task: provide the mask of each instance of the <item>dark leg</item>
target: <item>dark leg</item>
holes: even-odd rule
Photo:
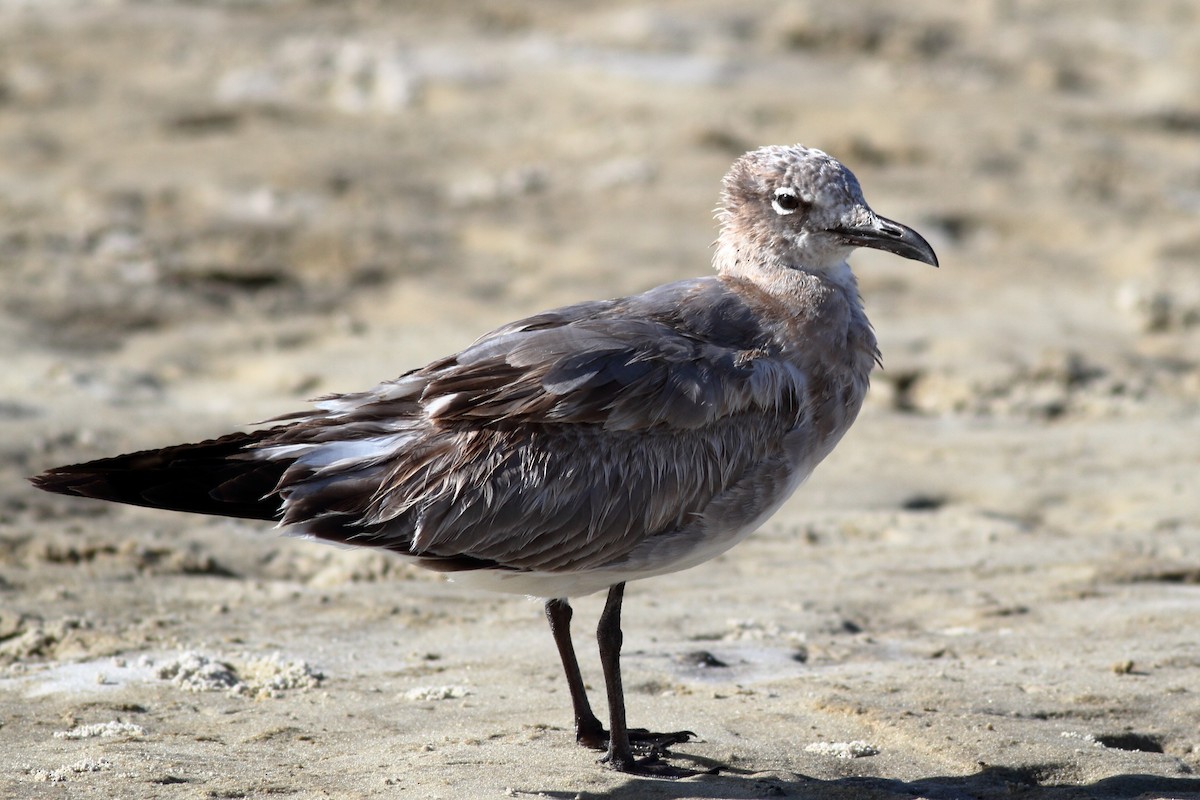
[[[594,714],[589,703],[571,638],[570,627],[573,612],[566,598],[548,599],[545,604],[546,615],[561,659],[571,695],[574,712],[576,737],[578,744],[602,751],[606,747],[608,736],[601,723]]]
[[[605,680],[610,719],[610,732],[608,752],[605,760],[609,766],[620,771],[628,771],[635,765],[627,728],[619,659],[623,640],[620,617],[623,599],[624,583],[618,583],[610,588],[604,610],[600,618],[597,630],[597,638],[601,663]]]
[[[667,745],[688,741],[694,734],[684,731],[668,734],[653,734],[640,729],[633,732],[635,737],[649,744],[649,756],[640,760],[634,758],[631,743],[631,732],[627,729],[620,665],[620,654],[623,638],[620,618],[625,583],[618,583],[610,588],[606,604],[597,629],[597,638],[606,687],[610,718],[610,735],[607,755],[602,759],[609,767],[619,771],[656,777],[675,778],[698,774],[694,771],[679,769],[660,761],[659,757]]]

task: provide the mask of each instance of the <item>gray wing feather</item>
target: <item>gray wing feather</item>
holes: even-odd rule
[[[804,414],[805,375],[771,353],[771,337],[717,280],[682,282],[627,300],[583,304],[531,317],[488,334],[463,351],[365,393],[325,398],[312,415],[291,418],[291,424],[258,450],[257,457],[291,461],[277,489],[284,499],[284,524],[299,524],[318,536],[391,548],[425,558],[466,558],[517,569],[546,571],[587,568],[617,560],[647,536],[680,529],[758,464],[777,455],[782,440]],[[727,315],[740,312],[740,335],[718,342],[706,333],[713,321],[689,312],[689,303]]]

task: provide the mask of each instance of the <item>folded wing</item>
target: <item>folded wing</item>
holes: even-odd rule
[[[624,300],[587,303],[541,314],[493,331],[460,353],[360,393],[324,398],[312,410],[276,420],[273,428],[56,469],[34,480],[47,490],[176,510],[280,521],[322,539],[391,549],[443,570],[495,565],[518,570],[555,571],[600,566],[618,559],[647,537],[680,530],[759,464],[778,457],[784,435],[805,424],[807,378],[780,354],[752,307],[725,282],[715,278],[676,283]]]

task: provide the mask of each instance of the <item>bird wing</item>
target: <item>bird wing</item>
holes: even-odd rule
[[[804,412],[805,375],[775,351],[751,308],[716,279],[672,284],[636,298],[570,307],[528,318],[488,334],[460,353],[361,394],[326,398],[314,414],[297,418],[258,449],[258,457],[291,461],[277,489],[284,499],[284,524],[299,524],[317,536],[390,548],[425,558],[446,558],[530,570],[580,569],[617,559],[647,536],[680,528],[760,462],[775,455]]]

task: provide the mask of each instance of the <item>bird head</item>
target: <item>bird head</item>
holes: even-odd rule
[[[841,264],[855,247],[870,247],[936,266],[937,257],[929,243],[913,229],[876,214],[865,201],[858,180],[847,167],[820,150],[797,146],[766,146],[738,158],[723,181],[720,246],[727,251],[732,246],[738,253],[725,252],[722,258],[775,260],[778,266],[816,270],[828,269]]]

